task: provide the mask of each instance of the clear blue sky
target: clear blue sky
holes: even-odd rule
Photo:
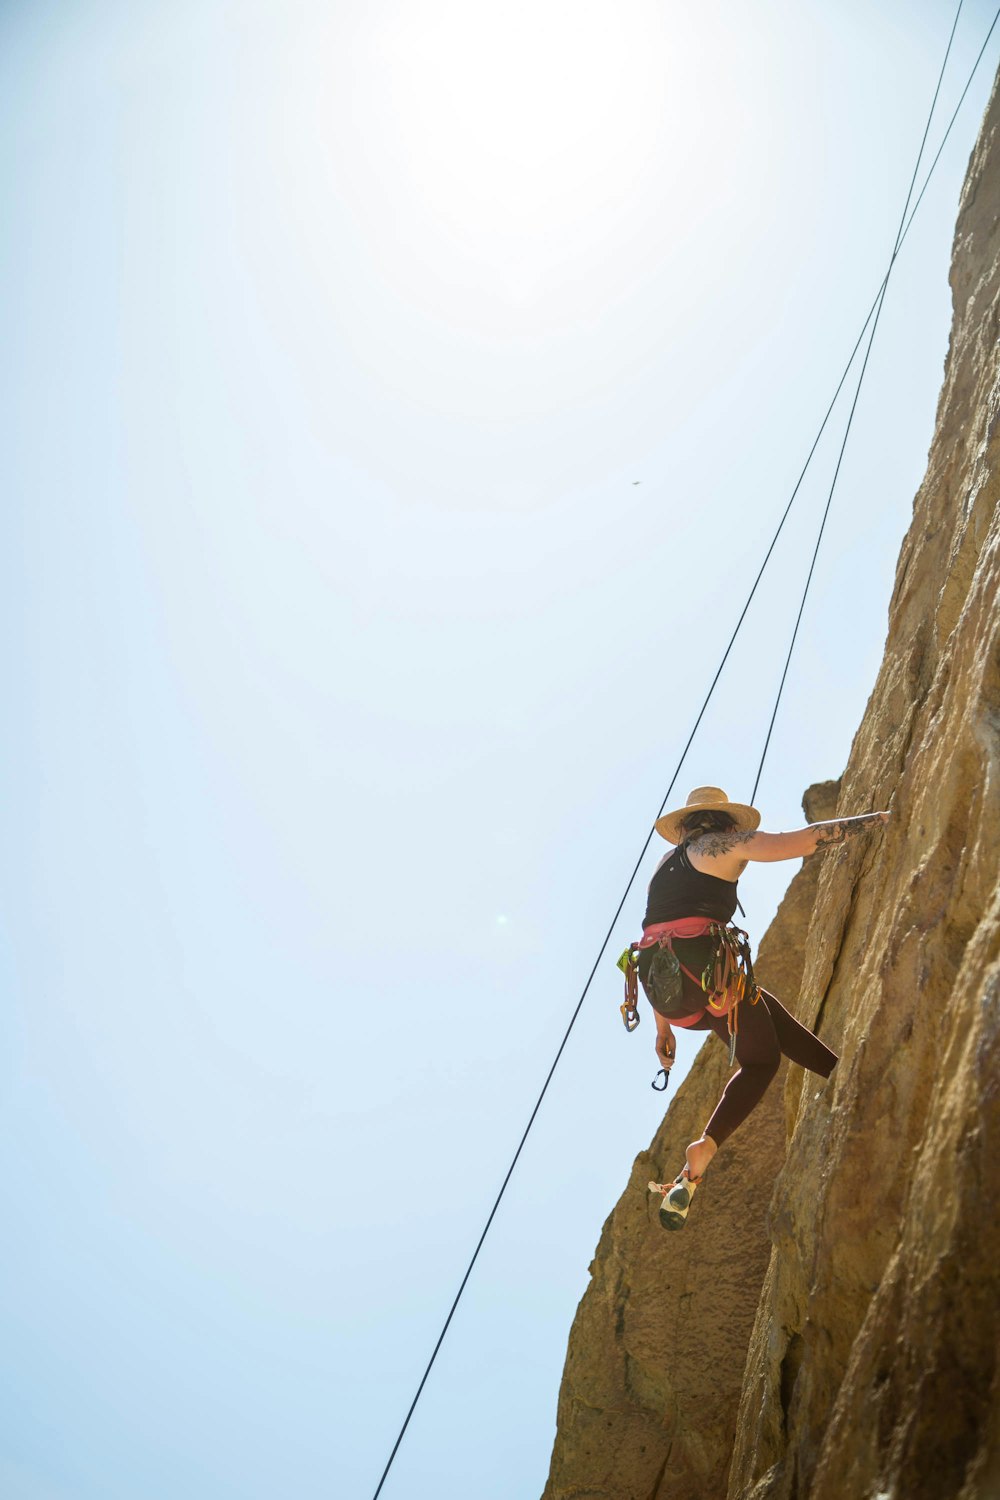
[[[0,1285],[0,1491],[10,1500],[266,1500],[370,1494],[731,625],[886,263],[954,8],[927,0],[762,0],[754,5],[625,0],[90,3],[35,0],[0,12],[3,557],[5,1001],[0,1042],[0,1172],[6,1224]],[[535,1497],[544,1483],[566,1336],[603,1220],[659,1120],[651,1024],[625,1037],[613,958],[642,918],[641,889],[616,934],[386,1490],[386,1500]],[[894,563],[930,438],[950,319],[947,271],[959,187],[1000,50],[996,37],[898,264],[761,792],[766,827],[796,826],[804,785],[840,773],[880,657]],[[827,442],[677,791],[711,781],[748,796],[833,450]],[[967,0],[943,99],[946,121],[993,11]],[[768,921],[791,867],[748,875],[743,898],[756,934]]]

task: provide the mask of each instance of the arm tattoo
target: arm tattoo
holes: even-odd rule
[[[699,835],[691,844],[698,854],[707,857],[715,857],[730,853],[737,845],[749,842],[754,836],[754,831],[742,831],[734,829],[718,832],[709,832]]]
[[[881,822],[879,813],[872,813],[850,818],[837,820],[817,825],[818,829],[816,849],[843,844],[851,838],[869,830],[873,825]]]

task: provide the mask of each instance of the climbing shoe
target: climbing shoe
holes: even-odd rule
[[[661,1194],[662,1200],[659,1210],[659,1219],[662,1227],[668,1230],[679,1230],[683,1228],[694,1193],[702,1180],[702,1177],[690,1178],[687,1166],[673,1183],[659,1184],[652,1182],[648,1184],[649,1191]]]

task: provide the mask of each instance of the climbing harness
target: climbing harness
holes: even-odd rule
[[[620,1008],[628,1032],[637,1027],[638,953],[655,945],[659,950],[651,962],[646,988],[653,1006],[673,1024],[686,1029],[700,1020],[706,1011],[714,1017],[728,1016],[730,1066],[734,1062],[740,1003],[756,1004],[762,992],[755,978],[748,934],[739,927],[710,918],[690,917],[647,926],[641,940],[625,949],[616,964],[625,973],[625,1002]],[[694,972],[674,953],[673,940],[708,936],[711,941],[709,956],[700,974]],[[706,994],[705,1006],[694,1012],[680,1015],[674,1012],[683,995],[682,975],[686,975]]]
[[[625,998],[620,1010],[627,1033],[634,1031],[640,1023],[638,1008],[638,973],[637,962],[633,961],[631,948],[625,950],[617,962],[617,966],[624,973],[625,979],[624,992]]]

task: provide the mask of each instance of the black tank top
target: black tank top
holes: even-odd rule
[[[642,927],[692,916],[702,916],[725,922],[732,920],[738,904],[737,883],[706,874],[694,868],[688,857],[686,845],[682,843],[665,861],[654,874],[648,889],[647,908]]]

